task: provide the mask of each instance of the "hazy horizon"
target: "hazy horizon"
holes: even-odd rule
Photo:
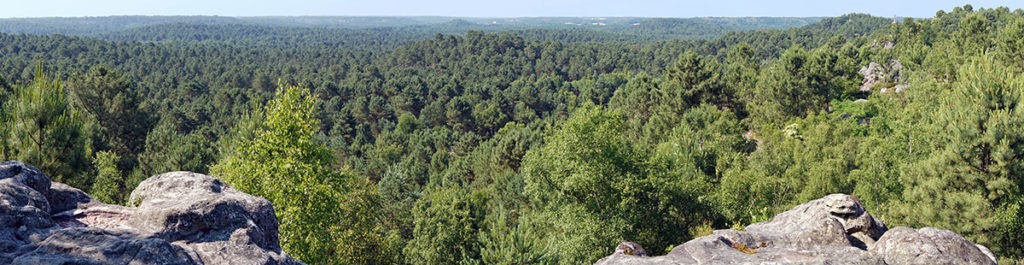
[[[961,1],[905,1],[895,2],[879,0],[849,1],[838,2],[797,0],[775,1],[730,0],[716,1],[673,1],[651,0],[626,1],[594,0],[588,2],[560,0],[527,0],[492,3],[462,0],[424,2],[409,0],[382,0],[370,2],[315,0],[278,1],[260,0],[242,2],[232,1],[203,1],[197,0],[165,1],[143,0],[139,1],[119,0],[79,1],[73,0],[44,0],[9,3],[7,8],[0,10],[0,18],[93,17],[120,16],[212,16],[235,17],[430,17],[477,18],[580,17],[655,17],[678,18],[707,17],[827,17],[853,13],[863,13],[885,17],[931,17],[939,10],[949,11],[958,6],[970,4],[976,9],[1006,6],[1012,10],[1024,7],[1024,2],[984,1],[965,2]]]

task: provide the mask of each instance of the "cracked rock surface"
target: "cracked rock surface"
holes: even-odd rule
[[[130,202],[138,207],[129,207],[105,204],[92,198],[82,191],[60,183],[51,182],[47,176],[34,167],[16,161],[0,162],[0,264],[302,264],[282,251],[278,239],[278,223],[272,205],[265,199],[243,193],[209,176],[188,172],[172,172],[154,176],[144,181],[132,192]]]
[[[618,252],[599,260],[596,264],[606,265],[621,264],[942,264],[996,264],[995,257],[983,246],[974,244],[951,231],[933,228],[916,229],[907,227],[887,228],[884,223],[870,215],[856,197],[844,194],[833,194],[797,206],[776,216],[770,221],[752,224],[741,231],[731,229],[714,231],[712,235],[697,238],[676,247],[664,256],[647,257]]]

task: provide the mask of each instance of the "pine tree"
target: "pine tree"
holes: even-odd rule
[[[1020,189],[1024,181],[1024,124],[1020,117],[1024,117],[1024,78],[1015,75],[990,55],[971,60],[961,68],[952,90],[943,95],[945,108],[935,115],[935,121],[927,128],[934,137],[931,141],[938,147],[930,157],[905,167],[901,179],[906,186],[902,201],[892,213],[902,223],[914,226],[932,226],[952,229],[974,242],[988,246],[1000,256],[1018,256],[1022,254],[1016,244],[1024,233],[1021,226],[1022,213]]]
[[[70,101],[98,125],[98,132],[93,143],[98,152],[96,158],[103,161],[96,161],[98,180],[93,192],[109,203],[123,203],[132,189],[140,180],[141,175],[133,174],[138,164],[137,157],[143,150],[147,134],[153,122],[149,115],[140,108],[140,103],[135,86],[125,77],[114,71],[101,66],[92,68],[86,75],[76,77],[68,82],[67,89],[70,95]],[[114,171],[109,171],[109,165],[114,166]],[[183,170],[181,167],[172,170]]]
[[[63,86],[58,80],[49,78],[43,71],[41,63],[37,64],[34,81],[29,85],[15,87],[12,95],[3,106],[3,120],[5,148],[4,159],[13,159],[37,166],[54,180],[88,191],[92,184],[92,177],[90,173],[92,145],[90,141],[92,129],[81,114],[69,102]]]

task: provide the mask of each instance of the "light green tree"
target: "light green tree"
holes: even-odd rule
[[[725,68],[722,80],[724,84],[724,90],[734,94],[736,98],[737,112],[743,115],[746,113],[745,104],[752,101],[753,95],[757,82],[758,72],[761,66],[755,57],[755,51],[748,43],[741,43],[734,46],[728,50],[724,68]]]
[[[289,253],[306,262],[314,264],[360,264],[387,263],[388,253],[382,246],[376,211],[373,206],[377,204],[376,191],[367,180],[333,170],[330,164],[334,161],[332,153],[325,145],[314,141],[319,125],[315,115],[315,99],[306,89],[288,86],[278,91],[275,98],[263,109],[263,122],[251,133],[256,137],[248,138],[236,137],[230,154],[211,168],[211,174],[220,178],[242,191],[267,198],[274,204],[276,213],[280,221],[280,235],[283,248]]]
[[[814,90],[811,86],[808,70],[810,54],[801,47],[794,47],[789,49],[777,60],[761,71],[756,88],[752,94],[749,107],[750,113],[757,125],[781,127],[791,118],[802,117],[811,112],[816,110],[824,100],[816,95]]]
[[[466,189],[459,187],[436,188],[428,190],[423,198],[418,200],[413,210],[415,228],[413,232],[413,239],[408,242],[403,251],[407,264],[469,264],[480,261],[480,248],[477,234],[483,220],[482,208],[485,201],[481,193],[471,194]]]
[[[122,173],[117,169],[117,164],[121,159],[116,153],[107,151],[96,152],[93,162],[97,171],[95,183],[90,194],[101,201],[108,203],[120,203],[126,200],[127,194],[123,192],[118,187],[125,184]],[[133,187],[138,183],[127,183]]]
[[[529,152],[524,159],[523,170],[525,185],[524,191],[529,200],[530,212],[524,214],[519,226],[525,233],[539,237],[541,254],[549,260],[562,264],[590,263],[612,252],[616,243],[623,240],[635,241],[650,248],[653,254],[658,254],[670,244],[682,243],[687,236],[683,231],[691,218],[686,210],[692,201],[676,182],[680,181],[667,174],[652,174],[647,165],[647,154],[633,146],[622,133],[625,126],[622,116],[593,105],[585,105],[573,113],[567,121],[545,138],[545,145]]]
[[[753,151],[754,143],[743,138],[742,134],[746,131],[733,112],[718,109],[711,105],[701,105],[686,112],[680,117],[681,122],[665,140],[657,146],[650,160],[651,174],[664,175],[668,181],[660,184],[669,187],[681,197],[701,198],[697,200],[680,200],[677,205],[684,206],[689,219],[683,219],[688,227],[718,221],[715,215],[726,214],[735,207],[727,207],[714,214],[706,204],[714,202],[719,205],[734,206],[727,203],[740,199],[731,194],[715,194],[716,184],[721,183],[726,171],[746,162],[747,155]],[[701,200],[706,203],[696,203]]]

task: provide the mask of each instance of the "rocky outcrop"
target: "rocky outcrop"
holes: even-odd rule
[[[901,92],[909,87],[905,84],[900,84],[905,80],[902,80],[903,68],[902,64],[897,60],[892,60],[887,63],[883,64],[872,62],[867,66],[862,67],[858,72],[864,77],[859,90],[863,92],[872,92],[876,89],[881,93],[886,93],[892,91]]]
[[[993,264],[995,257],[986,247],[974,244],[953,232],[946,230],[931,228],[914,229],[907,227],[897,227],[883,235],[871,250],[872,253],[882,258],[886,264]]]
[[[742,230],[717,230],[711,235],[697,238],[676,247],[665,256],[647,257],[617,252],[600,260],[596,264],[606,265],[619,264],[996,264],[995,258],[985,247],[977,245],[950,231],[931,228],[916,229],[905,227],[887,229],[884,223],[869,214],[855,197],[843,194],[833,194],[795,207],[776,216],[770,221],[753,224]]]
[[[131,194],[132,207],[105,204],[93,199],[80,190],[60,183],[51,183],[48,177],[34,167],[17,162],[2,162],[0,169],[0,264],[301,264],[282,251],[278,239],[278,223],[272,206],[267,200],[243,193],[209,176],[188,172],[172,172],[154,176],[144,181]]]

